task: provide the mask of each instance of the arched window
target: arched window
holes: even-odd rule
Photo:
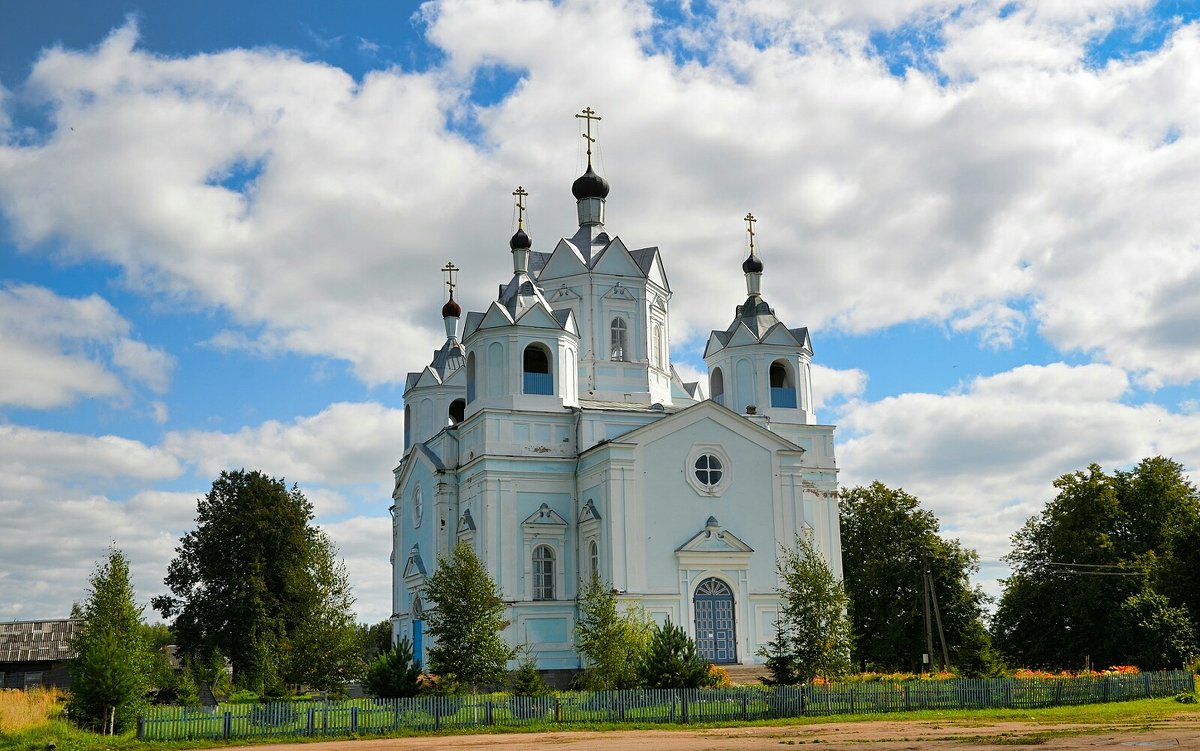
[[[475,355],[473,352],[468,355],[466,366],[466,387],[467,391],[466,400],[467,403],[474,401],[476,389],[476,368]]]
[[[553,394],[553,379],[550,366],[550,356],[543,344],[531,344],[525,348],[523,355],[524,394],[534,394],[549,395]]]
[[[724,405],[725,401],[724,396],[724,388],[723,375],[720,368],[714,368],[710,375],[710,390],[711,398],[714,402]]]
[[[533,568],[533,600],[555,600],[555,561],[553,549],[546,545],[539,545],[534,549],[532,558]]]
[[[659,324],[655,324],[653,328],[653,348],[654,364],[661,369],[666,370],[666,355],[664,345],[663,327]]]
[[[423,501],[421,488],[418,484],[415,489],[413,494],[412,509],[412,524],[414,528],[420,527],[423,516]]]
[[[771,364],[769,372],[771,405],[773,407],[796,408],[796,391],[791,366],[786,360],[777,360]]]
[[[465,406],[466,402],[462,399],[457,399],[451,402],[448,412],[449,425],[456,425],[464,419],[465,415]]]
[[[610,349],[611,355],[610,359],[614,361],[626,361],[628,356],[627,325],[623,318],[617,317],[612,320],[610,327],[610,337],[611,345]]]
[[[590,570],[591,577],[595,578],[599,577],[599,572],[600,566],[598,545],[596,541],[594,540],[590,542],[589,548]]]

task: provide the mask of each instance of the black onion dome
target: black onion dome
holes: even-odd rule
[[[609,193],[610,189],[609,182],[596,173],[590,164],[584,174],[575,180],[572,186],[572,193],[577,200],[588,198],[594,198],[605,199]]]
[[[442,318],[453,317],[461,317],[461,306],[454,300],[452,292],[450,298],[442,307]]]
[[[744,273],[761,273],[765,267],[762,262],[756,254],[752,254],[743,262],[742,267]]]
[[[531,248],[531,240],[527,233],[519,227],[517,231],[512,237],[509,244],[512,250],[523,249],[527,249]]]

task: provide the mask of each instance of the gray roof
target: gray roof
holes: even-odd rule
[[[80,625],[79,621],[67,619],[59,620],[0,622],[0,662],[54,661],[72,659],[74,654],[70,646],[70,642]]]

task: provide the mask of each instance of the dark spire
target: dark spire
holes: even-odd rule
[[[530,194],[520,185],[513,191],[512,195],[516,197],[516,207],[518,211],[518,228],[510,240],[510,249],[515,250],[527,250],[531,248],[531,239],[524,229],[524,215],[526,208],[524,202],[524,198]]]
[[[752,213],[748,213],[744,219],[747,223],[747,227],[749,238],[749,257],[743,262],[742,266],[743,272],[747,274],[754,273],[761,273],[765,267],[756,253],[754,223],[757,221]]]
[[[592,120],[599,121],[603,119],[587,106],[581,113],[574,116],[577,118],[584,119],[586,124],[586,132],[581,136],[587,141],[587,168],[584,174],[575,180],[572,186],[572,193],[577,200],[592,198],[605,199],[610,191],[609,182],[594,171],[592,163],[592,144],[596,140],[591,135],[590,128]]]

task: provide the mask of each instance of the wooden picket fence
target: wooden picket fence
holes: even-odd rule
[[[778,687],[738,686],[723,689],[643,690],[600,692],[566,692],[544,697],[522,697],[498,695],[284,702],[267,704],[228,704],[212,709],[152,707],[138,721],[139,740],[228,739],[273,736],[313,736],[386,734],[402,730],[432,731],[487,726],[509,726],[590,723],[687,723],[939,709],[1032,708],[1098,703],[1167,696],[1195,689],[1195,676],[1185,670],[1127,675],[1063,678],[919,680]]]

